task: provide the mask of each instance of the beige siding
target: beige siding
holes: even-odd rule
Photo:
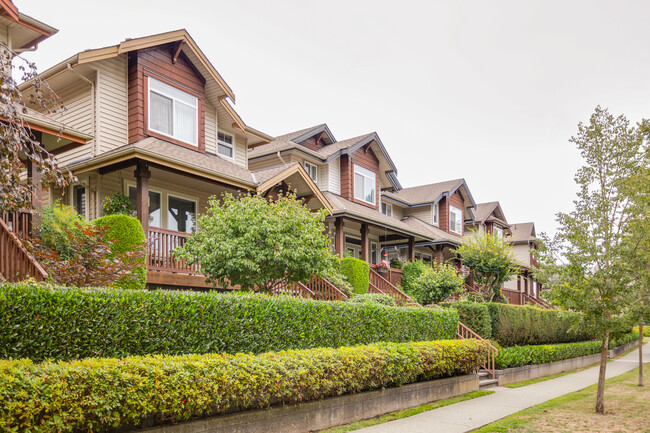
[[[404,217],[404,209],[392,203],[393,217],[400,219]]]
[[[340,159],[338,158],[328,163],[328,187],[327,191],[336,194],[340,195]]]
[[[214,107],[206,100],[205,107],[205,140],[206,150],[208,153],[217,154],[217,122],[216,111]]]
[[[128,94],[127,71],[127,56],[120,56],[115,58],[101,61],[94,63],[97,70],[96,84],[97,90],[97,110],[98,122],[96,128],[99,146],[97,152],[100,154],[124,145],[128,144]]]
[[[411,216],[416,217],[429,224],[433,224],[432,213],[432,206],[429,205],[425,206],[409,208],[404,209],[404,216]]]
[[[276,156],[269,156],[271,157],[250,161],[249,162],[249,170],[255,171],[267,169],[279,166],[279,165],[283,165],[282,161]]]
[[[242,167],[247,168],[248,164],[247,157],[247,139],[240,136],[236,136],[235,141],[235,164],[242,166]]]
[[[328,169],[329,169],[328,165],[320,165],[319,163],[318,168],[318,181],[317,183],[318,187],[321,191],[325,191],[328,190],[328,179],[329,181],[328,174]]]
[[[513,245],[512,249],[517,262],[525,266],[530,266],[530,246],[527,244],[516,244],[518,245]]]

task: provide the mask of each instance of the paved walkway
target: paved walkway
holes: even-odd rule
[[[363,433],[459,433],[473,430],[520,411],[566,394],[580,390],[598,382],[598,367],[593,367],[586,370],[526,386],[517,388],[498,387],[489,389],[495,391],[494,394],[462,402],[425,412],[409,417],[362,429]],[[607,378],[617,376],[636,368],[638,364],[638,349],[608,363],[606,371]],[[650,351],[647,343],[644,347],[644,363]]]

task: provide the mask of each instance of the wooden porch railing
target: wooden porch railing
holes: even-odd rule
[[[274,294],[285,294],[296,297],[300,297],[310,299],[315,299],[316,297],[313,291],[309,289],[306,285],[301,282],[289,283],[285,280],[282,280],[279,284],[275,286],[272,292]]]
[[[522,295],[523,293],[518,291],[505,289],[500,290],[502,293],[508,301],[509,304],[516,305],[523,305],[523,300]]]
[[[490,351],[484,364],[483,363],[483,368],[491,374],[492,379],[496,379],[495,369],[496,371],[496,358],[498,355],[498,349],[490,344]],[[468,327],[466,325],[459,321],[457,331],[457,339],[465,339],[476,338],[474,339],[484,340],[483,338]]]
[[[386,294],[395,300],[398,305],[403,306],[416,306],[421,307],[421,305],[407,295],[379,274],[376,270],[371,267],[369,277],[369,292]]]
[[[47,273],[37,261],[28,252],[18,237],[9,227],[4,218],[0,218],[0,274],[7,282],[18,282],[29,277],[35,278],[39,282],[49,277]]]
[[[150,270],[164,271],[168,272],[190,274],[200,274],[200,269],[198,264],[187,264],[185,260],[178,260],[173,255],[173,251],[184,244],[188,235],[187,233],[164,229],[160,228],[150,227],[148,231],[149,233],[147,245],[147,265]]]
[[[342,301],[348,298],[346,295],[326,279],[314,275],[310,280],[306,282],[306,286],[314,293],[314,299],[330,301]]]
[[[10,213],[4,213],[0,214],[0,217],[11,231],[21,238],[31,236],[32,214],[27,210],[21,210],[20,212]]]
[[[550,304],[549,304],[545,301],[541,299],[536,298],[525,293],[521,293],[523,302],[522,301],[522,305],[525,303],[540,307],[541,308],[547,309],[551,309],[552,308]]]

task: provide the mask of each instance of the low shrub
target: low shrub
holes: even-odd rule
[[[369,285],[369,265],[362,260],[350,257],[348,258],[344,258],[340,260],[340,272],[345,277],[352,287],[355,294],[362,294],[367,293]]]
[[[458,274],[456,270],[453,266],[445,264],[440,265],[436,264],[434,268],[427,266],[419,276],[414,281],[410,283],[411,287],[412,295],[420,304],[436,304],[461,291],[464,284],[464,278]]]
[[[74,254],[74,249],[70,242],[69,237],[67,232],[78,232],[77,225],[83,225],[87,223],[77,212],[73,207],[61,204],[59,199],[52,204],[44,206],[42,212],[42,217],[41,226],[39,232],[39,238],[44,246],[58,251],[62,259],[70,259]]]
[[[372,293],[362,294],[356,295],[348,299],[348,302],[357,303],[365,303],[376,304],[385,306],[396,307],[397,305],[394,299],[389,296],[384,294]]]
[[[459,314],[453,309],[391,308],[374,304],[304,300],[283,296],[275,297],[256,294],[231,294],[190,292],[51,287],[31,284],[0,284],[0,354],[0,358],[19,358],[68,360],[90,357],[118,357],[154,354],[251,353],[320,347],[337,347],[372,343],[380,341],[400,342],[454,339]]]
[[[581,321],[581,315],[577,313],[554,310],[547,310],[529,306],[506,305],[497,303],[487,303],[491,318],[492,336],[503,347],[548,344],[555,344],[589,340],[596,337],[589,332],[576,326]]]
[[[402,282],[402,289],[409,295],[413,294],[414,290],[416,286],[415,282],[420,276],[429,266],[421,260],[416,260],[404,263],[402,269],[403,269]]]
[[[444,307],[452,307],[457,309],[459,313],[459,320],[482,337],[486,339],[492,339],[492,330],[490,314],[487,306],[485,303],[463,302],[450,302],[441,304]]]
[[[638,341],[639,337],[638,327],[637,330],[629,333],[615,336],[610,339],[608,348],[611,350],[617,347],[625,345],[633,342]]]
[[[124,359],[89,359],[75,362],[34,364],[28,360],[0,361],[0,416],[7,431],[53,432],[105,431],[106,427],[145,426],[144,419],[149,418],[155,424],[177,422],[239,410],[262,408],[275,404],[290,404],[391,386],[397,386],[431,378],[465,374],[476,368],[487,354],[487,342],[475,340],[457,340],[399,344],[387,343],[332,349],[327,348],[269,353],[255,356],[246,354],[228,355],[215,354],[201,355],[129,357]]]
[[[125,289],[144,289],[146,284],[147,274],[145,248],[146,248],[144,231],[140,222],[137,218],[123,214],[114,214],[98,218],[92,222],[97,226],[108,226],[103,239],[108,242],[111,241],[111,258],[133,251],[141,251],[142,255],[136,259],[127,263],[132,266],[130,274],[119,279],[113,286]]]
[[[568,343],[562,344],[514,346],[499,349],[499,354],[496,358],[496,367],[500,369],[553,362],[592,354],[599,353],[601,349],[601,341],[590,341],[588,342]]]

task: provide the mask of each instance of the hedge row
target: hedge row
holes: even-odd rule
[[[577,313],[554,310],[547,310],[529,306],[522,306],[493,303],[487,303],[490,314],[492,338],[504,347],[516,346],[565,343],[586,341],[596,337],[588,332],[574,327],[581,319],[581,315]]]
[[[105,431],[106,427],[137,426],[183,421],[232,411],[267,407],[273,404],[289,404],[391,386],[396,386],[437,377],[468,373],[480,365],[487,353],[487,342],[476,340],[405,343],[386,343],[334,349],[324,348],[253,355],[199,355],[130,357],[123,359],[87,359],[82,361],[35,364],[28,360],[0,361],[0,417],[5,430],[39,432]]]
[[[571,343],[561,344],[516,346],[499,349],[499,354],[496,359],[496,367],[500,369],[553,362],[592,354],[599,353],[601,349],[601,341],[590,341],[588,342]]]
[[[496,359],[496,368],[506,368],[547,363],[598,353],[601,351],[601,341],[596,341],[546,345],[536,345],[516,346],[501,348]],[[608,349],[612,349],[638,340],[638,333],[634,332],[610,339]]]
[[[383,341],[394,342],[427,341],[454,338],[458,320],[457,311],[452,309],[431,309],[397,308],[365,303],[310,301],[286,297],[167,291],[142,291],[88,288],[80,289],[23,284],[11,285],[0,283],[0,358],[29,358],[36,361],[45,359],[66,360],[90,357],[120,357],[151,354],[260,353],[279,350],[350,346]]]
[[[482,337],[486,339],[492,339],[492,329],[490,313],[488,309],[487,304],[483,303],[465,302],[448,302],[440,304],[444,307],[452,307],[457,309],[459,313],[459,317],[460,321]]]

